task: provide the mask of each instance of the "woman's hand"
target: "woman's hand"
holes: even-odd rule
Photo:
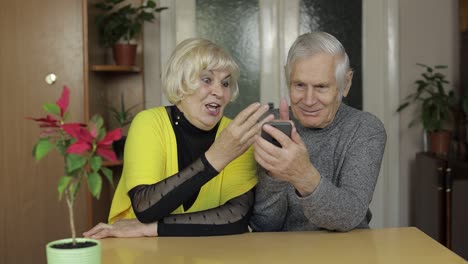
[[[87,238],[99,239],[109,237],[138,237],[153,236],[157,236],[157,222],[148,224],[141,223],[138,219],[121,219],[112,224],[100,223],[88,231],[83,233],[83,236]]]
[[[252,104],[238,114],[230,124],[222,131],[213,144],[205,154],[207,161],[218,171],[223,170],[226,165],[236,158],[243,154],[255,141],[255,135],[259,134],[262,126],[265,122],[273,120],[273,115],[268,116],[259,122],[259,118],[268,111],[268,105],[262,105],[258,102]]]

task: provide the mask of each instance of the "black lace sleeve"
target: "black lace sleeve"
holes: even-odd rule
[[[158,224],[158,236],[202,236],[225,235],[238,234],[248,232],[248,222],[254,199],[254,192],[253,189],[243,194],[230,200],[223,205],[212,209],[191,213],[171,215],[164,218]]]
[[[158,221],[167,216],[186,201],[199,191],[202,186],[218,174],[218,173],[209,163],[203,154],[200,159],[198,159],[186,168],[176,174],[171,176],[160,182],[149,185],[138,185],[130,190],[129,194],[134,211],[139,221],[143,223],[149,223]]]

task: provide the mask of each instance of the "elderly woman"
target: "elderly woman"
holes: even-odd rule
[[[244,110],[233,120],[224,117],[223,112],[227,104],[238,96],[237,80],[239,76],[239,68],[232,58],[222,49],[208,40],[196,38],[186,40],[179,44],[169,60],[163,74],[162,80],[167,98],[174,105],[157,107],[140,112],[135,118],[129,130],[125,151],[123,173],[114,196],[109,217],[110,224],[101,223],[83,235],[90,238],[150,236],[202,236],[236,234],[248,231],[248,220],[254,197],[253,188],[256,184],[256,167],[251,146],[263,123],[274,118],[270,116],[258,122],[269,107],[255,102]]]

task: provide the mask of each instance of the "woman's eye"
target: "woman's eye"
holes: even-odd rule
[[[202,78],[202,82],[204,82],[206,84],[210,84],[211,82],[211,78],[204,77],[206,78]]]
[[[228,88],[230,84],[228,83],[230,82],[224,81],[226,82],[222,82],[222,85],[226,88]]]

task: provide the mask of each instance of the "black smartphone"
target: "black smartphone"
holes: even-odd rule
[[[292,126],[291,123],[282,121],[270,121],[272,122],[267,122],[264,124],[268,124],[278,129],[288,136],[289,137],[291,137]],[[274,138],[262,129],[261,135],[264,139],[281,148],[282,147],[280,143]]]

